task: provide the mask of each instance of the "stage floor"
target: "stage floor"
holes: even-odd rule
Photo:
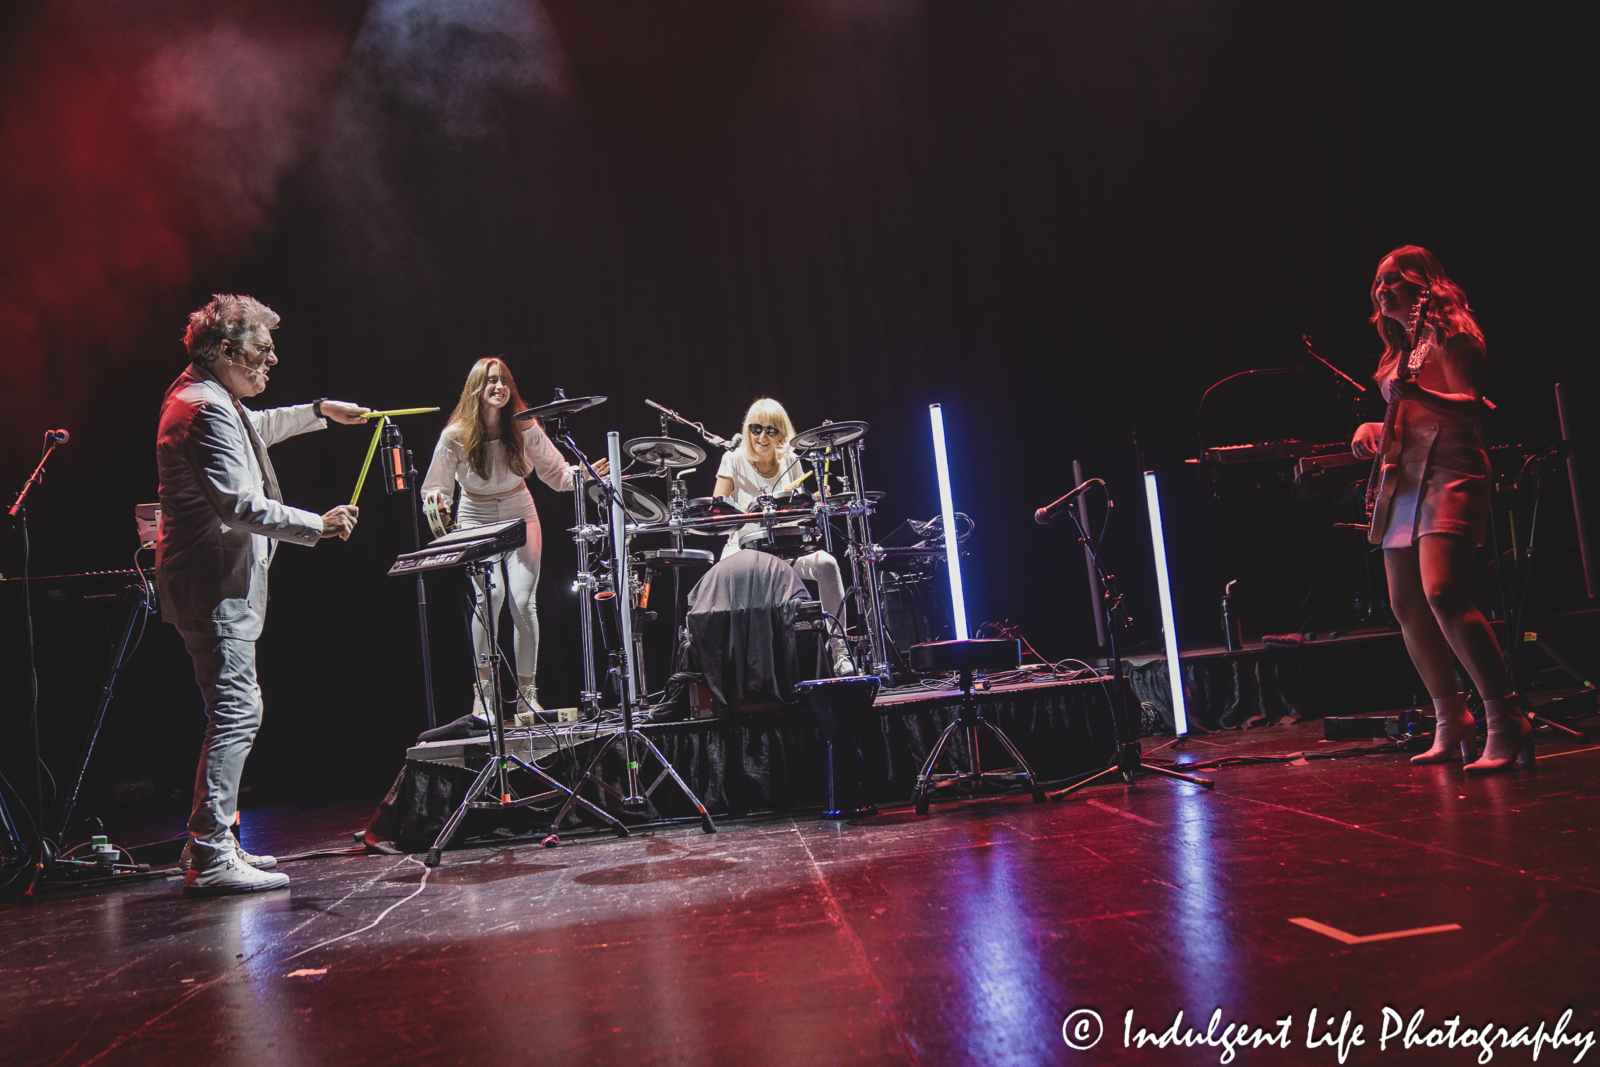
[[[806,815],[728,823],[714,836],[689,827],[564,843],[456,850],[431,872],[414,857],[367,855],[287,861],[291,890],[257,897],[189,902],[171,879],[53,893],[31,906],[0,904],[0,1038],[8,1065],[165,1062],[247,1064],[949,1064],[1218,1063],[1222,1048],[1122,1050],[1125,1011],[1134,1010],[1132,1031],[1166,1032],[1179,1009],[1202,1032],[1210,1015],[1269,1028],[1290,1017],[1289,1047],[1241,1051],[1237,1063],[1338,1064],[1336,1047],[1307,1048],[1307,1016],[1315,1007],[1319,1040],[1331,1015],[1366,1027],[1350,1062],[1372,1062],[1387,1006],[1422,1027],[1554,1026],[1569,1006],[1568,1037],[1600,1029],[1599,745],[1548,744],[1537,770],[1468,781],[1457,766],[1414,768],[1376,743],[1323,743],[1320,722],[1191,740],[1181,760],[1369,749],[1364,756],[1216,769],[1214,792],[1151,776],[1036,807],[1025,798],[938,806],[925,818],[899,808],[858,824],[835,826]],[[246,846],[279,855],[348,845],[378,798],[262,806],[245,812]],[[1099,1013],[1105,1032],[1093,1050],[1072,1052],[1063,1039],[1063,1020],[1082,1008]],[[1473,1063],[1479,1050],[1413,1047],[1398,1063]],[[1578,1049],[1545,1047],[1539,1063],[1572,1063]],[[1504,1049],[1493,1063],[1531,1063],[1528,1049]],[[145,832],[182,832],[177,816]]]

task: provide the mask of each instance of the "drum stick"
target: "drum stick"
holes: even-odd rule
[[[807,472],[784,487],[783,492],[789,492],[794,490],[804,483],[807,479],[811,477],[812,472],[808,470]]]
[[[372,459],[378,446],[383,428],[387,421],[387,416],[382,413],[378,413],[381,417],[374,427],[374,434],[357,480],[350,504],[354,507],[358,502],[359,496],[370,467]]]
[[[360,417],[367,419],[383,418],[441,411],[441,407],[417,407],[419,408],[398,409],[386,411],[370,411]]]

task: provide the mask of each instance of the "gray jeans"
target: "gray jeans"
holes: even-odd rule
[[[211,866],[233,848],[230,830],[235,818],[242,770],[261,722],[263,706],[256,674],[255,641],[184,632],[183,637],[194,664],[196,680],[203,694],[208,723],[200,754],[189,826],[193,858],[197,869]]]

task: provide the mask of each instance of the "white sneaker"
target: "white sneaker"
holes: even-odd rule
[[[547,714],[538,701],[536,684],[527,684],[519,687],[517,696],[515,720],[519,726],[529,726],[543,723],[552,717]]]
[[[231,895],[275,890],[288,887],[289,879],[286,875],[258,870],[242,860],[237,853],[230,851],[221,861],[204,870],[191,867],[185,876],[183,888],[184,895],[192,897]]]
[[[235,842],[235,851],[244,862],[260,871],[275,868],[277,864],[276,857],[269,855],[260,856],[249,854],[242,846]],[[178,864],[179,870],[188,871],[192,865],[192,840],[186,842],[180,856]]]
[[[470,713],[472,717],[480,722],[489,722],[489,713],[493,705],[493,688],[489,679],[479,679],[473,683],[473,691],[472,704]]]
[[[836,638],[830,641],[834,677],[851,677],[857,675],[857,669],[850,655],[847,644]]]

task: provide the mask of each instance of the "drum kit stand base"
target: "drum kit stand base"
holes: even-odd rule
[[[635,711],[647,693],[636,621],[641,620],[638,570],[668,566],[674,573],[674,630],[677,626],[679,567],[716,563],[715,553],[684,547],[684,534],[724,535],[747,524],[760,524],[775,547],[791,528],[809,528],[825,549],[832,552],[832,518],[846,519],[854,601],[865,635],[854,639],[872,674],[888,678],[890,668],[877,571],[882,549],[873,543],[869,518],[880,495],[864,492],[860,440],[870,427],[862,422],[829,423],[796,436],[790,445],[815,474],[819,492],[764,493],[751,513],[735,507],[731,501],[688,500],[680,477],[707,458],[704,448],[665,435],[668,417],[699,430],[714,445],[728,446],[699,425],[653,403],[662,413],[662,437],[630,440],[623,448],[615,432],[608,433],[609,480],[601,478],[567,429],[567,417],[606,400],[597,396],[568,398],[558,388],[554,401],[516,414],[519,422],[539,418],[548,437],[564,446],[579,464],[573,487],[576,524],[571,531],[579,555],[574,590],[579,595],[583,672],[580,708],[584,718],[601,718],[603,697],[596,669],[596,604],[610,603],[615,610],[618,647],[610,650],[610,671],[620,699],[621,727],[605,739],[574,787],[568,788],[539,767],[507,752],[500,708],[501,659],[490,618],[487,627],[491,676],[490,757],[426,854],[425,865],[435,867],[469,810],[503,810],[563,798],[542,844],[556,846],[563,823],[578,807],[620,837],[629,829],[611,813],[580,794],[591,783],[625,812],[644,813],[655,791],[670,780],[694,808],[706,834],[717,830],[708,811],[681,776],[635,723]],[[933,755],[934,762],[959,724],[970,724],[975,780],[994,778],[976,765],[976,726],[987,725],[1016,757],[1038,796],[1040,788],[1013,745],[991,725],[966,711],[941,738]],[[623,480],[622,455],[653,469],[635,477],[665,476],[671,479],[670,507]],[[673,546],[629,555],[629,543],[635,535],[670,534]],[[507,777],[517,769],[541,781],[545,791],[527,797],[516,795]],[[618,750],[625,775],[620,790],[600,775],[602,761]],[[467,566],[467,580],[486,589],[494,583],[492,560]],[[608,514],[604,525],[587,522],[590,498]],[[640,778],[647,757],[661,769],[647,787]],[[828,479],[838,468],[842,489],[830,494]],[[970,698],[971,671],[962,674]],[[597,574],[593,557],[597,549],[601,557]]]

